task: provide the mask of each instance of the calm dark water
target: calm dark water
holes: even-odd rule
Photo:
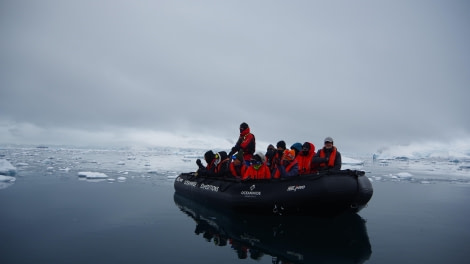
[[[138,173],[129,173],[125,182],[93,182],[79,179],[74,169],[68,172],[48,170],[43,164],[30,164],[27,168],[19,171],[16,182],[8,188],[0,189],[0,263],[184,263],[469,263],[470,230],[468,223],[470,216],[470,186],[467,182],[441,181],[424,184],[413,181],[373,181],[374,195],[368,207],[356,215],[327,219],[304,217],[262,217],[241,215],[218,211],[174,195],[173,178],[153,173],[151,177],[144,177]],[[372,164],[367,170],[370,176],[380,176],[394,169],[390,167],[375,168]]]

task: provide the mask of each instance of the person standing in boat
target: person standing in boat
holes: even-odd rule
[[[255,138],[254,134],[252,134],[249,127],[247,123],[244,122],[240,124],[240,135],[238,140],[234,147],[233,146],[228,156],[231,157],[232,155],[240,150],[243,150],[243,157],[246,165],[249,166],[252,158],[255,151],[256,144],[255,142]]]
[[[269,167],[266,164],[264,159],[264,155],[260,152],[259,152],[254,155],[250,165],[247,169],[242,178],[242,180],[249,179],[256,179],[254,180],[263,179],[271,179],[271,175]]]
[[[295,154],[294,150],[285,150],[282,156],[280,164],[277,165],[275,170],[274,171],[272,176],[276,179],[281,178],[297,176],[299,174],[298,167],[298,163],[296,159],[295,158]]]
[[[318,171],[333,170],[340,170],[342,161],[341,160],[341,154],[334,145],[332,137],[326,137],[324,141],[324,147],[316,153],[311,162],[318,165]]]
[[[243,159],[243,150],[239,150],[237,154],[232,158],[233,160],[234,161],[230,162],[229,169],[232,176],[238,178],[242,178],[247,168]]]

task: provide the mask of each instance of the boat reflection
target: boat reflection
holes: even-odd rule
[[[260,259],[265,255],[269,255],[272,259],[272,263],[363,263],[371,257],[371,248],[364,220],[357,214],[342,215],[335,218],[318,218],[306,216],[269,216],[251,215],[228,212],[223,212],[188,199],[175,193],[174,198],[175,203],[181,210],[196,222],[195,234],[202,236],[206,241],[211,242],[218,246],[231,246],[241,259],[245,258]]]

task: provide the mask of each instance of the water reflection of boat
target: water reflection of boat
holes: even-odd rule
[[[284,216],[252,215],[236,213],[232,211],[222,211],[218,208],[210,207],[198,203],[176,193],[174,199],[176,205],[186,214],[196,222],[195,233],[218,246],[231,246],[239,258],[250,258],[257,259],[261,258],[266,254],[273,258],[273,263],[284,263],[288,262],[299,263],[362,263],[370,258],[371,248],[364,220],[358,214],[345,214],[332,218],[317,218],[309,216]]]

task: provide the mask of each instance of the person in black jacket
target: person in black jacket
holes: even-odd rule
[[[341,160],[341,154],[333,144],[333,139],[330,137],[326,137],[324,141],[324,147],[318,151],[312,160],[312,163],[318,164],[318,171],[333,170],[340,170],[342,161]]]

